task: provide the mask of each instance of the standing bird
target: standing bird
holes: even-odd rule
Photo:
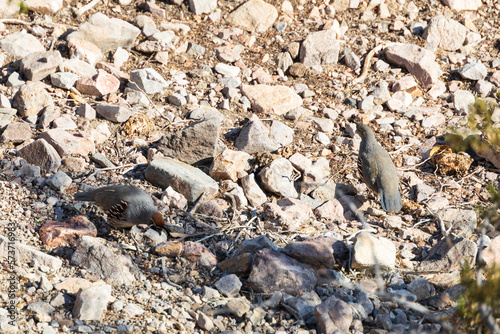
[[[357,126],[356,133],[361,136],[361,141],[358,158],[358,168],[362,176],[363,180],[371,190],[378,194],[380,198],[382,208],[389,213],[401,211],[402,203],[401,196],[399,190],[399,181],[395,166],[391,158],[387,152],[377,141],[371,128],[365,124],[360,122],[356,124]]]
[[[155,206],[151,196],[137,187],[124,185],[112,185],[85,192],[81,192],[74,195],[75,200],[96,202],[94,203],[106,212],[108,218],[107,220],[108,224],[115,228],[127,228],[139,224],[154,224],[162,228],[165,223],[161,214]]]

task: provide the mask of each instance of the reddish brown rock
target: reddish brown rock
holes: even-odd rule
[[[310,266],[316,269],[325,268],[332,269],[335,265],[337,256],[341,259],[345,259],[349,251],[343,242],[332,237],[319,237],[303,241],[288,244],[282,251],[282,253]]]
[[[49,221],[42,226],[39,231],[40,237],[43,243],[50,247],[55,247],[65,243],[70,245],[75,246],[79,236],[86,235],[96,237],[97,235],[97,230],[94,224],[85,216],[75,216],[77,217],[72,217],[63,222]]]
[[[222,261],[217,264],[218,268],[223,271],[230,274],[235,274],[239,276],[243,275],[247,275],[250,271],[253,260],[253,254],[249,253],[243,253]]]
[[[166,242],[159,245],[154,249],[159,255],[164,256],[171,257],[182,256],[186,258],[192,262],[198,263],[204,266],[211,267],[217,265],[217,260],[214,254],[209,251],[205,246],[199,243],[195,242],[187,242],[176,241],[172,242]]]

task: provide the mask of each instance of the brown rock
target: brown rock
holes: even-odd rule
[[[256,253],[254,257],[252,269],[247,282],[247,287],[257,292],[268,293],[272,293],[276,291],[283,291],[294,296],[313,289],[316,284],[316,279],[314,271],[311,267],[301,263],[294,259],[285,255],[268,249],[264,249]]]
[[[30,125],[27,123],[18,122],[14,122],[7,125],[7,126],[2,134],[1,139],[0,137],[0,142],[5,143],[11,142],[15,144],[21,143],[31,138],[32,134]]]
[[[338,330],[345,333],[349,332],[349,328],[352,322],[353,318],[351,307],[345,302],[332,296],[319,305],[315,307],[315,311],[314,311],[319,333],[331,334]]]
[[[198,263],[203,266],[212,267],[217,265],[217,260],[214,254],[209,251],[205,246],[199,243],[195,242],[187,242],[183,243],[179,241],[169,242],[163,243],[157,246],[155,250],[159,255],[164,256],[170,257],[183,256],[192,262]]]
[[[39,139],[34,142],[29,144],[22,148],[19,152],[19,156],[23,158],[30,164],[35,165],[40,167],[41,175],[43,175],[49,172],[56,172],[61,164],[61,158],[55,148],[51,145],[44,139]]]
[[[77,217],[72,217],[65,221],[61,222],[53,221],[49,221],[42,226],[39,231],[40,237],[43,243],[50,247],[60,246],[59,245],[65,243],[75,247],[78,237],[82,235],[97,236],[97,230],[94,224],[85,216],[75,216]]]
[[[329,269],[334,268],[336,262],[334,250],[339,249],[339,257],[345,258],[345,255],[348,254],[348,250],[343,242],[332,237],[319,237],[303,241],[291,243],[283,248],[282,253],[310,266],[316,269],[327,268]]]
[[[229,274],[235,274],[239,276],[248,275],[251,269],[252,264],[253,260],[253,254],[249,253],[244,253],[232,257],[232,258],[227,259],[218,263],[217,266],[219,269]]]
[[[292,64],[288,69],[289,74],[295,77],[304,77],[307,71],[307,67],[302,63],[297,62],[297,63]]]
[[[212,200],[200,204],[196,212],[197,213],[205,215],[214,217],[221,218],[223,217],[224,213],[222,209],[216,200]]]

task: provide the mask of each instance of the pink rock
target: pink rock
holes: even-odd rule
[[[79,236],[86,235],[96,237],[97,235],[97,230],[94,224],[85,216],[75,216],[77,217],[72,217],[63,222],[49,221],[42,226],[39,231],[40,237],[43,243],[50,247],[58,246],[64,243],[75,246]]]
[[[490,79],[490,83],[491,82],[497,85],[498,86],[500,86],[500,71],[496,71],[491,75]]]
[[[76,89],[84,94],[100,97],[104,95],[118,91],[120,85],[120,81],[113,75],[106,73],[102,73],[102,72],[91,78],[82,78],[76,82]]]
[[[73,38],[68,40],[68,45],[70,53],[71,58],[74,58],[86,61],[87,62],[92,65],[94,65],[100,60],[104,57],[104,56],[100,49],[93,43],[84,39],[77,38]]]
[[[183,256],[189,260],[200,264],[203,266],[211,267],[216,266],[218,261],[216,257],[210,250],[200,243],[186,241],[184,247]]]
[[[394,92],[399,91],[405,91],[417,85],[417,84],[415,80],[412,76],[406,76],[394,82],[393,86],[392,84],[392,89]]]
[[[272,86],[261,84],[256,85],[242,85],[241,90],[244,96],[245,96],[250,100],[253,109],[257,112],[261,112],[267,114],[271,114],[282,115],[293,109],[301,106],[303,102],[301,97],[290,88],[285,86]]]
[[[441,70],[435,59],[434,53],[417,45],[411,44],[396,44],[385,48],[385,54],[388,61],[394,64],[405,68],[418,79],[423,86],[426,87],[436,82],[443,72]]]
[[[95,145],[92,139],[83,137],[80,133],[69,133],[62,129],[52,129],[42,133],[40,137],[44,139],[55,148],[59,155],[64,156],[74,154],[85,155],[92,152],[95,152]]]
[[[343,205],[336,199],[331,199],[315,209],[314,212],[317,217],[334,221],[340,222],[345,221]]]
[[[312,211],[310,205],[303,201],[296,199],[287,197],[280,200],[276,203],[267,203],[264,209],[264,213],[267,219],[278,223],[284,230],[299,230],[302,224],[309,220],[312,215]]]
[[[446,92],[446,85],[441,81],[439,80],[433,84],[429,90],[428,93],[433,99],[437,99],[438,97]]]
[[[217,58],[222,61],[228,62],[231,63],[236,61],[240,59],[240,55],[243,50],[244,50],[244,46],[240,45],[237,45],[232,48],[229,46],[225,46],[219,47],[215,49]]]
[[[495,264],[500,267],[500,235],[492,240],[491,244],[483,250],[483,260],[486,262],[488,266],[491,266]]]

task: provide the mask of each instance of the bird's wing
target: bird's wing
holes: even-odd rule
[[[122,221],[126,220],[125,216],[125,212],[127,208],[130,203],[125,201],[120,201],[120,202],[112,206],[106,211],[108,218],[114,220],[118,221]]]
[[[359,168],[364,181],[370,189],[374,191],[374,192],[378,192],[377,185],[377,177],[379,173],[379,169],[375,159],[373,159],[365,153],[360,153],[358,163],[359,164],[358,168]]]
[[[97,192],[95,195],[95,202],[99,204],[99,205],[103,210],[108,211],[116,204],[121,202],[122,199],[120,198],[119,194],[116,190],[112,189],[101,189],[101,191]]]

